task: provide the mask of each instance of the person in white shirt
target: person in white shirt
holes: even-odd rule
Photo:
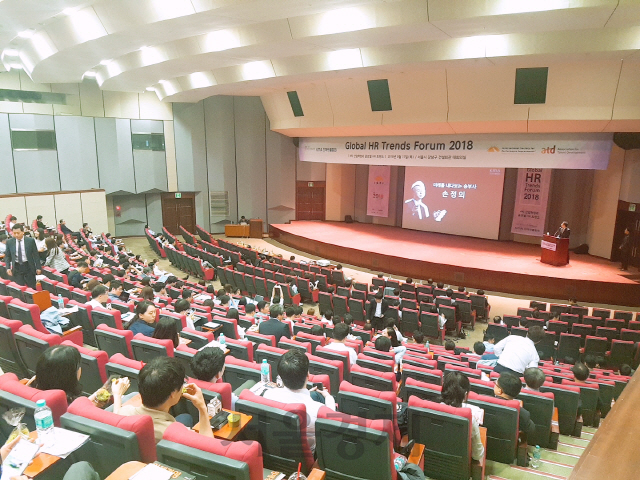
[[[320,320],[322,323],[330,326],[334,324],[332,320],[333,316],[333,311],[331,310],[325,310],[324,314]]]
[[[353,365],[357,362],[357,355],[356,351],[352,348],[347,346],[345,343],[346,338],[349,332],[349,326],[343,323],[340,323],[334,327],[333,334],[333,341],[324,348],[336,351],[346,352],[345,351],[349,353],[350,364]]]
[[[471,455],[474,460],[480,460],[484,455],[484,447],[481,440],[479,427],[484,415],[484,411],[479,407],[466,403],[470,389],[470,383],[467,377],[461,373],[452,371],[445,375],[442,387],[442,403],[457,408],[467,408],[471,410],[472,418],[472,426],[471,441],[472,451]]]
[[[325,389],[319,390],[315,387],[310,390],[306,388],[309,375],[309,360],[306,354],[299,349],[292,349],[283,355],[278,364],[278,372],[284,384],[283,388],[267,389],[263,396],[268,399],[284,403],[302,403],[306,406],[307,422],[307,439],[311,452],[315,451],[315,424],[319,410],[323,405],[335,411],[336,407],[334,398]],[[324,400],[324,404],[312,398],[312,395]]]
[[[509,372],[521,377],[527,367],[537,367],[540,359],[535,345],[540,342],[544,337],[544,329],[540,326],[531,326],[528,330],[527,338],[516,335],[510,335],[495,345],[493,353],[499,357],[498,362],[494,369],[498,373]]]
[[[85,304],[92,306],[92,308],[106,308],[105,304],[106,305],[109,301],[109,292],[107,287],[103,285],[98,285],[93,289],[91,293],[92,299]]]

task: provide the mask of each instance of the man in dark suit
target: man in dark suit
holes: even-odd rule
[[[284,315],[284,311],[282,305],[271,305],[270,310],[270,319],[259,324],[259,333],[265,335],[274,335],[277,344],[282,336],[289,338],[291,338],[290,326],[282,322]]]
[[[32,289],[36,289],[36,274],[41,274],[41,262],[35,240],[30,237],[25,237],[24,232],[24,226],[21,224],[15,224],[12,229],[12,233],[13,237],[7,240],[5,259],[6,265],[7,273],[18,285],[26,285]]]
[[[383,328],[383,325],[385,314],[389,307],[389,302],[384,298],[382,290],[379,290],[375,296],[375,300],[369,303],[367,310],[367,318],[372,322],[372,326],[375,330],[379,330]]]
[[[570,236],[571,231],[568,227],[568,222],[564,221],[558,229],[554,235],[555,237],[562,238],[569,238]]]
[[[624,235],[623,239],[619,247],[620,253],[621,266],[620,270],[627,271],[630,259],[631,247],[630,236],[630,232],[628,228],[625,228]]]

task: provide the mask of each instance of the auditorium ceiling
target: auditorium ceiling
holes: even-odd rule
[[[213,95],[260,95],[275,128],[293,136],[304,132],[306,120],[291,116],[286,91],[298,91],[306,119],[320,115],[312,105],[326,99],[334,121],[313,121],[308,128],[333,128],[341,97],[351,96],[350,83],[373,79],[389,79],[389,86],[410,93],[406,100],[391,91],[396,104],[415,103],[408,111],[387,112],[387,124],[438,124],[431,133],[457,131],[449,125],[455,122],[462,131],[484,119],[483,112],[501,108],[489,93],[496,88],[506,89],[513,108],[513,83],[516,68],[549,67],[547,98],[558,95],[561,108],[545,109],[544,116],[523,105],[497,117],[497,130],[535,131],[535,121],[585,121],[580,130],[637,129],[640,105],[640,0],[155,0],[0,0],[0,70],[23,69],[35,83],[78,83],[91,79],[104,90],[134,92],[154,91],[162,101],[195,102]],[[385,125],[382,114],[346,121],[359,125]],[[449,112],[470,106],[472,113],[450,121]],[[435,99],[416,99],[416,92],[427,87]],[[592,88],[582,88],[578,82],[589,76],[594,77]],[[564,105],[583,93],[581,107]],[[628,121],[625,125],[612,126],[610,120]],[[443,122],[440,114],[444,107],[448,113]],[[629,98],[615,98],[619,92]],[[321,96],[307,101],[308,95]]]

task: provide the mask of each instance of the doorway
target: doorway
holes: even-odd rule
[[[296,220],[325,220],[325,196],[326,182],[317,182],[297,181],[296,188]]]
[[[619,247],[623,240],[625,227],[630,230],[631,252],[629,265],[640,268],[640,211],[636,211],[636,205],[620,200],[618,202],[618,209],[614,234],[614,238],[612,246],[611,260],[615,262],[620,262],[620,252]]]
[[[189,232],[195,234],[195,193],[187,193],[173,194],[162,194],[162,210],[163,226],[168,229],[170,233],[177,235],[181,234],[179,227],[181,225]],[[175,195],[180,195],[179,199]]]

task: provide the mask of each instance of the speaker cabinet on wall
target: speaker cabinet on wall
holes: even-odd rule
[[[287,94],[293,113],[295,117],[300,117],[304,116],[301,104],[298,96],[297,91],[288,91]]]
[[[515,83],[514,104],[544,104],[546,101],[546,96],[548,72],[548,67],[541,67],[537,68],[517,68],[516,71]]]
[[[370,80],[367,82],[371,107],[372,111],[391,111],[392,109],[389,87],[387,79],[381,79],[379,80]]]

